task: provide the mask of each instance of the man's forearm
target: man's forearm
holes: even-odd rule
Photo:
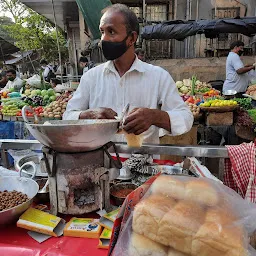
[[[245,67],[237,70],[237,72],[236,70],[237,74],[243,74],[248,72],[256,68],[253,66],[248,66],[250,67]]]
[[[158,126],[156,127],[162,128],[170,132],[171,132],[171,127],[169,114],[167,112],[160,110],[156,109],[152,109],[152,114],[154,118],[153,119],[153,125]]]

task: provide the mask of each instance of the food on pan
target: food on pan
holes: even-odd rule
[[[1,192],[0,193],[0,211],[6,210],[13,207],[18,206],[18,205],[23,203],[29,200],[28,196],[25,194],[21,192],[15,191],[17,190],[9,191],[5,190]]]

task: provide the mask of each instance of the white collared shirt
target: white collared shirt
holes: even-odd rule
[[[130,69],[121,77],[116,70],[112,61],[109,61],[91,69],[82,76],[79,86],[73,97],[68,103],[66,111],[62,117],[67,120],[78,120],[80,114],[83,110],[99,108],[99,107],[112,108],[119,116],[126,104],[130,102],[130,111],[135,108],[141,107],[155,109],[160,109],[167,112],[170,116],[171,130],[171,136],[179,135],[187,132],[191,129],[193,122],[193,115],[178,93],[175,83],[169,73],[160,67],[145,63],[136,58]],[[159,144],[159,128],[155,126],[151,126],[148,131],[144,131],[144,143],[148,143]],[[116,141],[125,142],[124,135],[117,135]]]
[[[21,88],[23,84],[23,80],[18,77],[17,77],[12,81],[9,80],[6,85],[2,90],[3,91],[4,91],[14,88],[16,90],[22,89]]]

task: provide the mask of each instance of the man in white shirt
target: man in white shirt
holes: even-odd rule
[[[43,70],[43,77],[45,81],[50,82],[51,79],[56,77],[53,67],[50,65],[49,65],[47,61],[43,59],[43,60],[40,61],[41,66]]]
[[[139,24],[136,16],[127,6],[120,4],[116,4],[106,9],[101,20],[100,25],[102,50],[105,57],[109,61],[98,66],[90,70],[83,75],[79,86],[72,99],[69,101],[66,112],[64,114],[64,119],[114,119],[115,116],[120,115],[126,104],[130,103],[130,112],[124,123],[124,130],[129,133],[133,133],[137,135],[143,133],[144,138],[144,142],[159,144],[159,128],[163,128],[173,135],[183,134],[191,129],[193,122],[193,115],[181,98],[178,93],[175,83],[168,72],[159,67],[148,64],[139,60],[135,54],[135,45],[139,32]],[[124,137],[115,139],[118,141],[124,141]]]
[[[11,69],[6,72],[6,76],[8,80],[8,81],[6,85],[2,90],[2,91],[6,91],[12,89],[15,91],[19,91],[22,88],[23,84],[24,81],[18,77],[16,77],[16,71],[13,69]]]
[[[226,79],[223,86],[223,91],[230,90],[234,90],[238,92],[236,93],[241,93],[245,92],[249,84],[249,78],[247,72],[251,71],[251,70],[255,69],[255,65],[246,65],[245,67],[240,57],[243,53],[244,49],[244,43],[241,41],[236,41],[231,44],[230,47],[231,50],[227,58],[226,65]]]

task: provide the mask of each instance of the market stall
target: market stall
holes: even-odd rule
[[[45,242],[39,243],[28,234],[26,229],[16,227],[14,223],[0,230],[1,235],[0,250],[1,254],[5,255],[49,255],[47,254],[69,256],[79,252],[79,255],[108,255],[107,251],[102,249],[97,249],[98,239],[81,238],[64,236],[56,237],[52,237]],[[117,143],[114,148],[109,149],[109,153],[134,153],[144,155],[152,155],[156,154],[175,155],[186,157],[208,158],[215,159],[221,159],[220,163],[218,177],[223,179],[224,171],[224,161],[229,158],[228,152],[225,147],[207,146],[190,146],[144,145],[140,148],[135,149],[129,147],[123,143]],[[78,217],[75,208],[69,208],[71,200],[65,209],[63,199],[59,190],[51,195],[53,183],[58,183],[57,187],[61,187],[62,182],[66,183],[61,176],[61,171],[58,166],[55,174],[50,175],[50,205],[59,217],[68,221],[70,220],[70,211],[73,211],[73,216]],[[104,174],[115,179],[118,177],[113,173],[115,166],[110,160],[106,153],[103,154],[103,160],[100,164],[101,155],[104,149],[100,148],[95,151],[80,153],[72,153],[78,159],[79,155],[83,155],[83,167],[81,170],[81,160],[76,161],[77,168],[84,176],[88,167],[92,173],[91,164],[96,168],[92,161],[94,155],[99,155],[96,159],[99,166],[98,170],[102,170],[101,164],[109,172]],[[44,146],[37,141],[29,140],[25,141],[9,140],[0,140],[1,150],[16,149],[40,149]],[[57,162],[64,161],[62,154],[67,158],[71,158],[70,153],[57,153]],[[203,169],[196,170],[200,165],[193,161],[194,167],[192,169],[194,174],[200,174],[201,170],[206,175],[211,175],[205,173]],[[83,213],[82,217],[91,218],[99,218],[99,215],[94,212],[92,213]],[[59,202],[54,206],[54,195],[58,197]],[[129,207],[127,200],[123,206],[126,212]],[[60,167],[66,173],[70,166],[64,166]],[[66,182],[75,182],[71,176]],[[110,198],[105,193],[104,202]],[[76,182],[71,186],[82,186]],[[66,159],[64,163],[73,162]],[[47,155],[51,152],[45,151]],[[47,156],[49,162],[51,157]],[[104,181],[108,180],[105,176]],[[137,193],[142,190],[136,190]],[[177,166],[176,169],[170,169],[177,171]],[[54,178],[58,177],[59,181]],[[105,188],[105,192],[109,190]],[[119,236],[121,240],[123,236]],[[182,168],[189,168],[184,166]],[[143,189],[144,193],[147,191]],[[113,243],[117,242],[112,240]],[[215,181],[219,184],[219,181]],[[72,248],[70,245],[72,242]],[[125,218],[129,216],[128,214]]]

